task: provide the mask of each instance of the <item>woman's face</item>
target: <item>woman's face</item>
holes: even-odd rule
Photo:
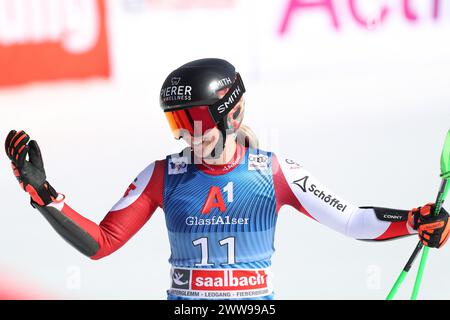
[[[197,157],[206,158],[210,156],[213,150],[217,145],[217,148],[221,148],[224,146],[221,142],[223,137],[221,131],[216,127],[206,130],[204,134],[193,137],[187,130],[183,130],[183,133],[180,134],[183,140],[193,149],[194,153]],[[228,115],[227,118],[227,126],[235,131],[239,128],[241,122],[244,114],[245,101],[243,97]],[[225,92],[224,92],[219,96],[222,97]],[[217,150],[215,151],[221,153],[221,150]],[[201,129],[201,123],[200,126]]]

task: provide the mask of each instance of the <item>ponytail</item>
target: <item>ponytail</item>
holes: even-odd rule
[[[255,149],[259,147],[259,141],[255,133],[250,128],[250,127],[241,124],[239,128],[236,133],[237,137],[237,143],[243,146],[248,147]]]

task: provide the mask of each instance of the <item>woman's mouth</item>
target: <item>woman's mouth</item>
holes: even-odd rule
[[[198,146],[198,145],[211,142],[213,139],[213,137],[202,137],[202,139],[196,139],[192,140],[192,144]]]

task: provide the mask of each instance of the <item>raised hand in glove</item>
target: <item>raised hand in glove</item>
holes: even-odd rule
[[[47,181],[40,149],[36,141],[32,140],[30,142],[30,137],[23,131],[16,132],[14,129],[8,135],[5,142],[5,150],[7,155],[11,161],[11,164],[14,174],[19,182],[21,187],[30,194],[32,205],[37,204],[41,206],[44,206],[56,200],[58,194],[52,186]]]

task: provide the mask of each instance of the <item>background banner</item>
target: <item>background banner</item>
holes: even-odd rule
[[[46,0],[0,0],[0,86],[10,86],[40,80],[79,79],[96,76],[109,77],[109,68],[108,47],[106,23],[106,10],[104,0],[60,0],[56,1]]]

